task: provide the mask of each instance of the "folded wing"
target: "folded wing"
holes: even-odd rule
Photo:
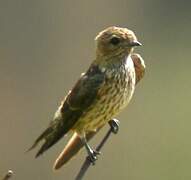
[[[104,75],[96,65],[92,65],[87,72],[83,75],[81,77],[68,95],[65,100],[60,107],[56,114],[55,119],[51,122],[49,126],[36,140],[33,145],[29,150],[33,149],[41,140],[45,140],[44,144],[41,147],[36,156],[37,157],[52,146],[59,140],[69,131],[70,131],[75,124],[81,116],[87,109],[89,106],[93,104],[98,94],[99,89],[101,88],[104,81]]]

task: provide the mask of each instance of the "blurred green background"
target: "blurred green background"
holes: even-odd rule
[[[0,0],[0,132],[0,177],[10,168],[15,172],[14,180],[60,180],[64,179],[71,180],[75,177],[86,155],[84,151],[59,171],[54,173],[52,169],[53,162],[64,146],[69,137],[63,139],[40,158],[34,159],[35,151],[24,153],[34,140],[47,126],[62,99],[77,80],[81,73],[86,70],[95,56],[95,47],[94,38],[98,32],[111,25],[126,27],[134,31],[144,46],[135,50],[144,57],[147,67],[146,77],[138,84],[134,97],[128,108],[121,113],[118,117],[121,121],[119,134],[112,137],[104,147],[102,153],[96,165],[88,171],[85,179],[95,180],[99,179],[156,180],[191,180],[191,130],[190,112],[191,86],[190,76],[191,56],[190,36],[191,28],[191,1],[181,0],[170,1],[166,0],[100,0],[92,1],[86,0],[82,1],[48,0]],[[91,143],[95,146],[108,128],[107,125]]]

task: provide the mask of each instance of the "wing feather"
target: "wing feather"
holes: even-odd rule
[[[83,75],[81,77],[66,98],[59,110],[55,118],[50,124],[48,128],[39,136],[33,145],[29,150],[33,149],[40,141],[44,139],[45,141],[36,155],[36,157],[37,157],[52,146],[66,134],[75,124],[81,116],[83,112],[85,112],[90,105],[92,105],[96,98],[97,98],[99,89],[101,88],[104,81],[104,75],[101,71],[98,66],[94,65],[92,65],[87,72]]]

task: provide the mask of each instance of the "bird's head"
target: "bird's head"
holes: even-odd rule
[[[140,41],[139,43],[134,33],[130,30],[126,28],[123,28],[112,26],[100,32],[95,38],[97,47],[96,48],[96,52],[97,56],[115,56],[121,54],[127,55],[130,54],[135,46],[141,46],[141,45]]]

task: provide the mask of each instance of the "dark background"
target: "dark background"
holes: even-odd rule
[[[39,159],[34,159],[35,152],[25,153],[26,149],[30,147],[34,140],[47,126],[62,99],[77,80],[81,73],[86,70],[95,56],[94,38],[98,32],[111,25],[126,27],[134,31],[144,46],[135,50],[144,57],[147,67],[146,76],[137,87],[135,94],[128,108],[121,113],[118,117],[121,121],[119,134],[111,138],[104,148],[96,166],[89,170],[85,179],[95,180],[100,179],[157,180],[191,180],[191,143],[190,139],[191,135],[190,105],[191,93],[190,71],[191,61],[190,55],[191,27],[191,1],[181,0],[170,1],[166,0],[98,0],[94,1],[86,0],[81,1],[49,0],[0,0],[0,124],[0,177],[10,168],[15,172],[14,180],[60,180],[64,179],[71,180],[75,177],[86,155],[84,151],[59,171],[55,173],[52,169],[53,162],[64,146],[69,137],[62,140]],[[91,143],[95,146],[108,128],[107,125]]]

